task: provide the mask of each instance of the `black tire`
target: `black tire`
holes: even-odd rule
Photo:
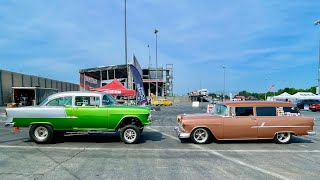
[[[32,125],[29,130],[29,135],[30,137],[35,143],[40,144],[45,144],[50,143],[53,139],[53,130],[51,126],[49,125]]]
[[[140,129],[136,126],[132,125],[128,125],[123,128],[122,129],[120,133],[121,140],[125,143],[128,144],[135,144],[139,141],[140,137]]]
[[[139,130],[140,132],[140,136],[142,132],[143,132],[144,128],[140,128]]]
[[[196,144],[204,144],[208,143],[211,137],[211,135],[210,131],[209,131],[205,128],[196,128],[191,134],[191,140]]]
[[[279,132],[281,133],[276,133],[274,137],[275,142],[278,144],[289,144],[291,142],[292,138],[292,134],[288,132]]]

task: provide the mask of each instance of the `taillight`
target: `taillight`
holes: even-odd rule
[[[20,131],[20,127],[14,127],[13,130],[16,131]]]

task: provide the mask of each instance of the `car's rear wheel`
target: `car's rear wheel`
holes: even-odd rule
[[[140,129],[136,126],[132,125],[128,125],[123,128],[122,129],[120,133],[121,140],[125,143],[128,144],[134,144],[138,142],[140,137]]]
[[[204,144],[209,142],[210,136],[210,132],[205,128],[198,128],[194,130],[191,135],[191,140],[196,144]]]
[[[290,142],[292,138],[292,134],[288,132],[279,132],[278,134],[277,132],[274,138],[275,142],[279,144],[286,144],[290,143]]]
[[[50,143],[52,141],[53,137],[53,130],[51,126],[49,125],[32,125],[29,130],[29,134],[31,139],[38,144],[43,144]]]

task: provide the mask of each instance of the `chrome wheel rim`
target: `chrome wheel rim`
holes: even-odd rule
[[[131,143],[134,142],[137,136],[136,132],[132,129],[126,129],[124,133],[124,137],[126,141]]]
[[[194,139],[199,143],[203,143],[206,142],[206,141],[208,137],[208,133],[205,129],[201,128],[198,128],[198,130],[197,128],[193,134]]]
[[[290,138],[290,133],[286,132],[282,132],[284,133],[277,133],[277,137],[278,141],[282,142],[283,143],[288,142]]]
[[[34,132],[35,137],[39,140],[41,141],[45,140],[48,136],[48,132],[49,133],[47,129],[48,128],[42,127],[44,126],[40,126],[36,128]]]

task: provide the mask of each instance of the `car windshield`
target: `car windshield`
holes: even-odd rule
[[[216,104],[211,112],[211,113],[215,115],[228,116],[229,114],[227,106],[220,104]]]
[[[112,96],[108,95],[104,95],[102,101],[102,105],[104,106],[115,105],[118,103],[116,101]]]
[[[39,104],[39,106],[43,106],[48,103],[49,100],[47,99],[51,96],[48,97],[43,101]]]

